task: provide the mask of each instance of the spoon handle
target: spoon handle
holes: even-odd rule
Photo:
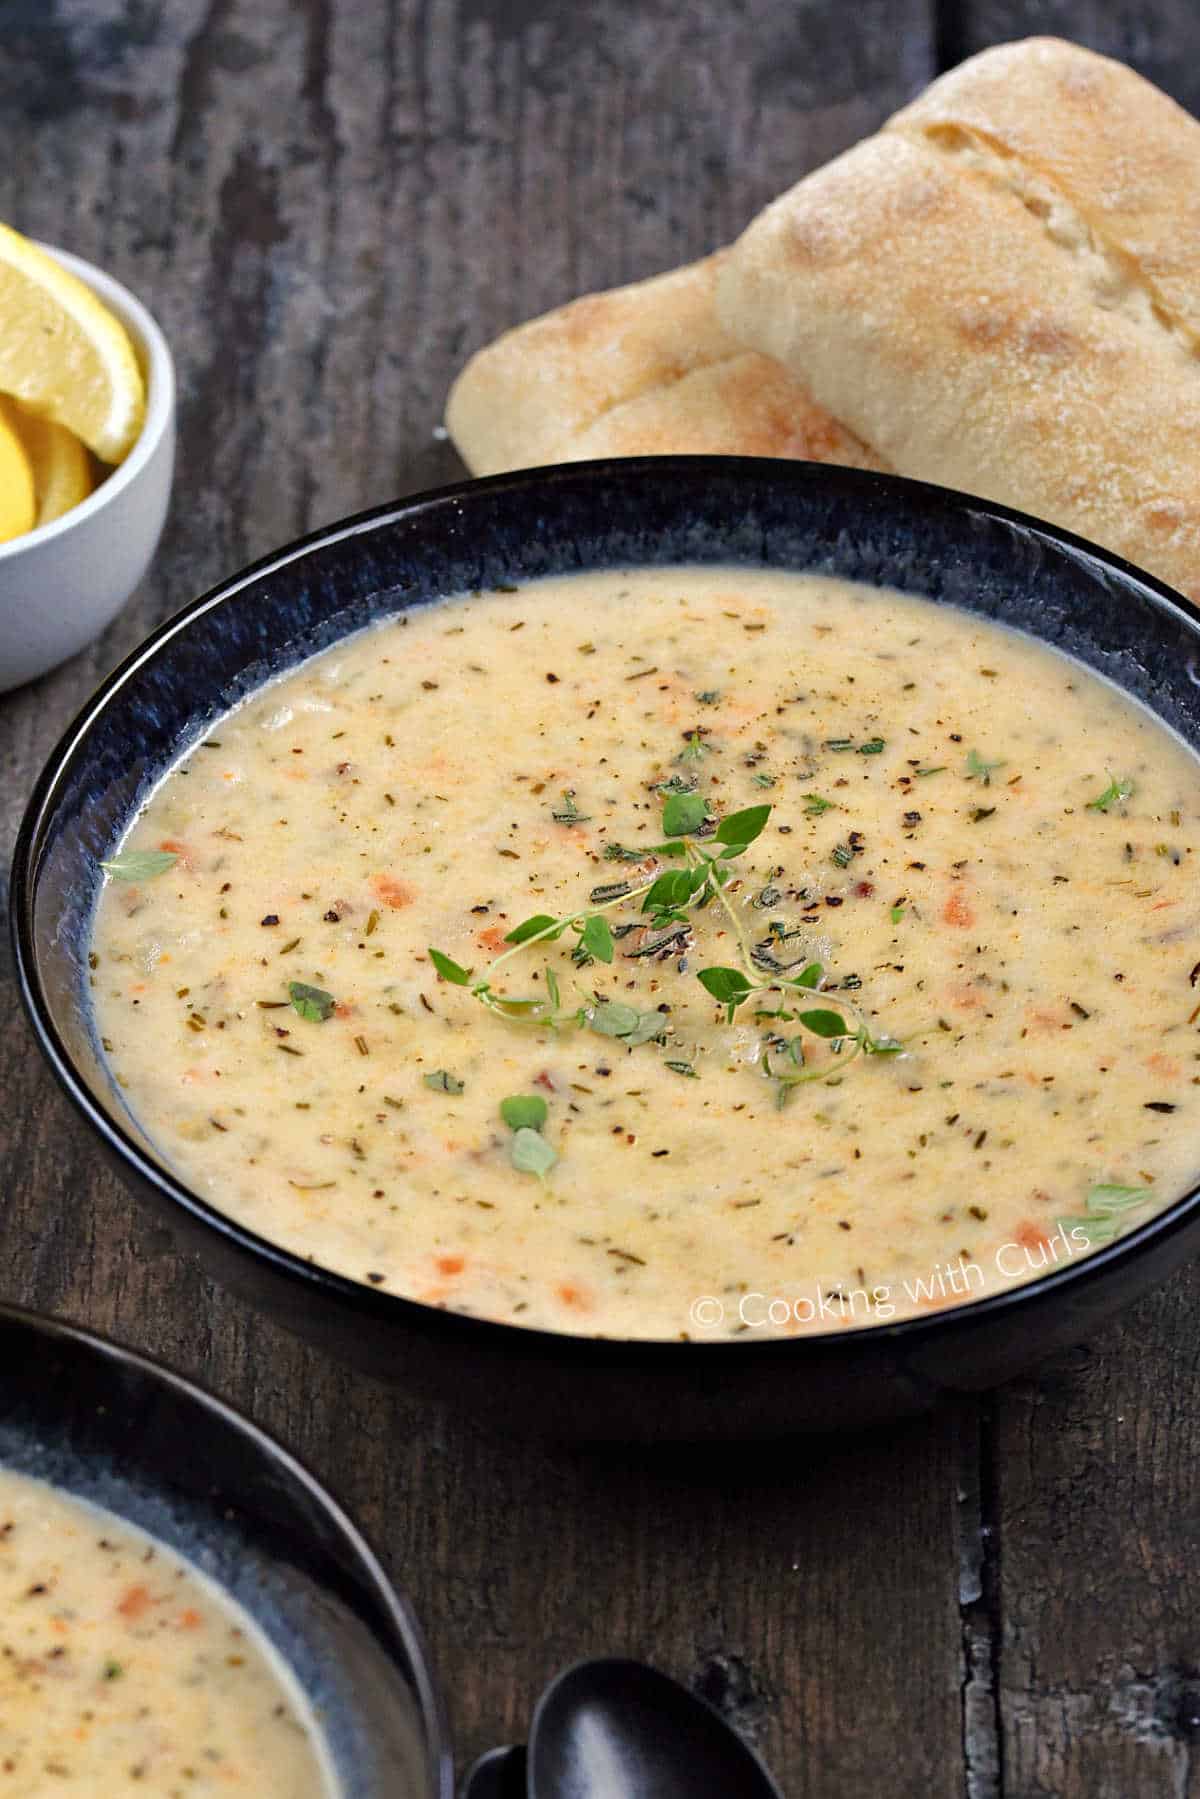
[[[527,1799],[527,1758],[524,1746],[508,1746],[492,1750],[475,1762],[465,1775],[460,1788],[459,1799]]]

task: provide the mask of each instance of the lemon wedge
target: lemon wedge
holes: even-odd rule
[[[0,390],[14,396],[31,411],[73,431],[103,461],[118,464],[129,451],[141,429],[145,408],[144,385],[133,348],[124,327],[84,284],[36,246],[6,226],[0,225]]]
[[[35,522],[36,512],[33,472],[30,460],[20,437],[10,422],[7,412],[0,412],[0,542],[5,542],[30,530]]]
[[[86,499],[94,488],[91,461],[85,446],[65,427],[23,411],[15,402],[0,396],[0,412],[22,442],[32,470],[35,506],[35,526],[41,526],[63,515]]]

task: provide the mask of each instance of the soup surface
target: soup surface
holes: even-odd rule
[[[821,577],[707,568],[577,575],[416,610],[316,657],[227,715],[158,786],[111,867],[95,920],[92,984],[98,1029],[129,1108],[180,1174],[215,1206],[320,1264],[424,1302],[561,1331],[635,1337],[747,1335],[874,1323],[992,1291],[1085,1253],[1181,1194],[1197,1170],[1197,889],[1190,866],[1200,812],[1200,764],[1159,722],[1079,666],[1015,632],[929,602]]]
[[[23,1796],[75,1794],[104,1799],[141,1792],[173,1799],[203,1795],[251,1794],[256,1799],[327,1799],[335,1790],[296,1684],[245,1613],[178,1555],[113,1515],[22,1474],[0,1468],[0,1793]]]

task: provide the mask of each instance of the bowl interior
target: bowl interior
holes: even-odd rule
[[[0,1309],[0,1463],[113,1511],[175,1549],[217,1582],[247,1610],[293,1671],[318,1717],[344,1792],[385,1799],[439,1799],[449,1786],[439,1783],[440,1731],[414,1631],[357,1531],[291,1458],[227,1408],[137,1357],[68,1327],[5,1308]]]
[[[633,565],[726,564],[824,572],[927,596],[1026,630],[1077,658],[1139,699],[1191,743],[1200,744],[1200,630],[1194,610],[1164,587],[1076,539],[1001,508],[898,478],[814,465],[722,458],[675,458],[570,466],[471,483],[362,517],[280,553],[185,610],[114,674],[56,751],[30,806],[14,866],[14,920],[21,977],[43,1044],[70,1092],[120,1154],[192,1212],[215,1222],[217,1216],[166,1171],[109,1080],[88,1014],[87,944],[99,865],[164,767],[225,708],[277,673],[371,621],[451,595],[554,573]],[[221,1219],[224,1235],[262,1252],[261,1240]],[[272,1250],[303,1279],[312,1276],[300,1260]]]

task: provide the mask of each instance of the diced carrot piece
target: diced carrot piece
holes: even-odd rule
[[[128,1589],[119,1603],[117,1609],[120,1615],[131,1621],[142,1617],[152,1604],[152,1598],[149,1590],[145,1585],[137,1584]]]
[[[950,894],[945,903],[942,912],[943,921],[948,924],[963,927],[969,927],[975,923],[975,915],[966,895],[960,887],[956,887]]]
[[[395,909],[399,909],[411,903],[414,896],[411,888],[403,882],[388,874],[378,874],[372,877],[371,884],[377,894],[388,907]]]

